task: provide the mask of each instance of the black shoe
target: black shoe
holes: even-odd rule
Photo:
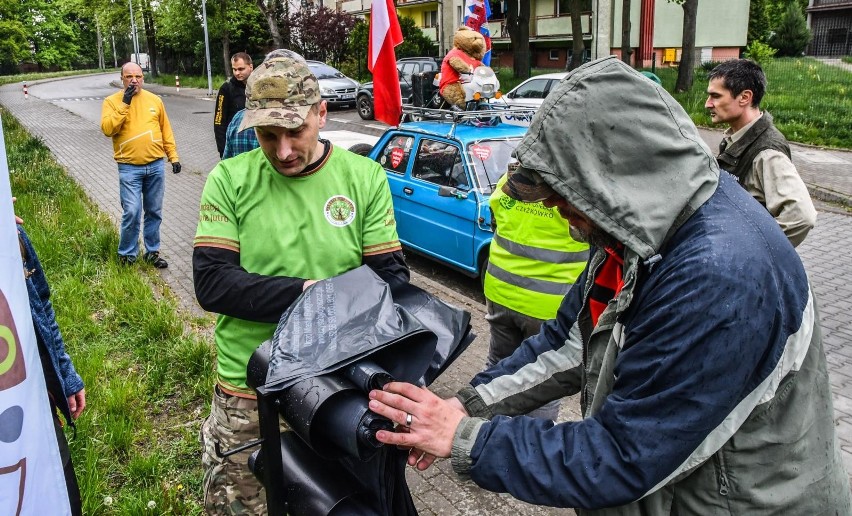
[[[135,256],[123,255],[118,255],[118,262],[120,265],[127,266],[133,265],[136,261],[136,257]]]
[[[168,267],[168,263],[164,259],[159,256],[159,252],[155,251],[156,252],[149,252],[144,254],[144,260],[148,263],[159,269],[163,269]]]

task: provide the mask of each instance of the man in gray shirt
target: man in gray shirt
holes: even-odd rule
[[[759,202],[764,205],[779,224],[793,246],[799,245],[816,222],[816,212],[806,187],[791,160],[790,150],[785,138],[774,126],[769,112],[760,110],[759,104],[766,90],[767,81],[764,72],[758,64],[750,60],[738,59],[725,62],[714,68],[709,75],[708,98],[705,104],[714,123],[728,123],[730,127],[725,131],[717,159],[721,167],[736,176],[740,184]]]

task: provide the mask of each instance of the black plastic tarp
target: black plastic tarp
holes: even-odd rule
[[[335,371],[368,355],[397,380],[429,385],[474,338],[469,333],[470,314],[452,306],[412,285],[406,284],[392,291],[369,267],[363,266],[346,273],[314,284],[284,313],[272,338],[264,347],[268,350],[268,369],[262,385],[256,389],[261,395],[285,390],[301,380]],[[403,339],[417,338],[419,344],[402,350],[381,351]],[[260,371],[250,371],[249,376],[259,380]]]

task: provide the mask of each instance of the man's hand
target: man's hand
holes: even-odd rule
[[[18,224],[22,225],[24,222],[22,218],[20,218],[16,213],[15,216],[15,220],[16,224]],[[13,206],[17,199],[16,197],[12,197]]]
[[[85,393],[85,389],[83,389],[78,392],[67,398],[68,403],[72,418],[72,419],[76,420],[86,407]]]
[[[181,172],[182,168],[182,166],[180,162],[174,162],[170,165],[172,165],[172,170],[174,174],[177,174]]]
[[[423,470],[429,467],[436,457],[449,457],[452,449],[453,436],[461,420],[467,415],[456,398],[443,400],[426,389],[406,383],[392,382],[385,386],[383,390],[374,390],[370,392],[369,409],[376,413],[385,416],[399,425],[400,432],[379,431],[376,436],[379,441],[388,444],[410,449],[408,464]],[[411,422],[410,426],[405,424],[409,413]]]
[[[129,86],[128,86],[124,92],[122,100],[125,104],[130,105],[131,103],[132,97],[136,94],[136,90],[135,86],[131,85]]]

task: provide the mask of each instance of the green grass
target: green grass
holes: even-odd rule
[[[852,64],[852,56],[844,56],[840,59],[844,62],[847,63]]]
[[[1,110],[6,141],[12,191],[18,199],[15,207],[35,245],[53,290],[52,300],[69,354],[86,384],[87,407],[77,422],[77,435],[67,432],[82,491],[85,514],[201,514],[202,507],[199,428],[208,406],[213,381],[214,353],[209,342],[200,336],[211,327],[212,320],[194,318],[178,310],[177,303],[152,267],[145,265],[126,268],[116,262],[117,234],[110,220],[91,203],[39,140],[30,136],[6,110]],[[155,503],[154,509],[147,508],[150,501]]]
[[[108,72],[120,73],[118,69],[89,69],[87,70],[77,70],[53,72],[30,73],[26,74],[8,75],[0,75],[0,85],[10,84],[11,83],[33,81],[44,79],[89,74],[94,74]]]
[[[790,141],[829,147],[852,148],[852,73],[837,67],[824,64],[812,58],[780,58],[774,59],[763,65],[769,83],[767,93],[761,103],[761,108],[770,111],[777,127]],[[712,126],[705,107],[707,80],[703,70],[697,69],[693,86],[689,92],[673,94],[698,126]],[[677,68],[657,68],[656,72],[663,82],[663,86],[671,92],[676,81]]]

